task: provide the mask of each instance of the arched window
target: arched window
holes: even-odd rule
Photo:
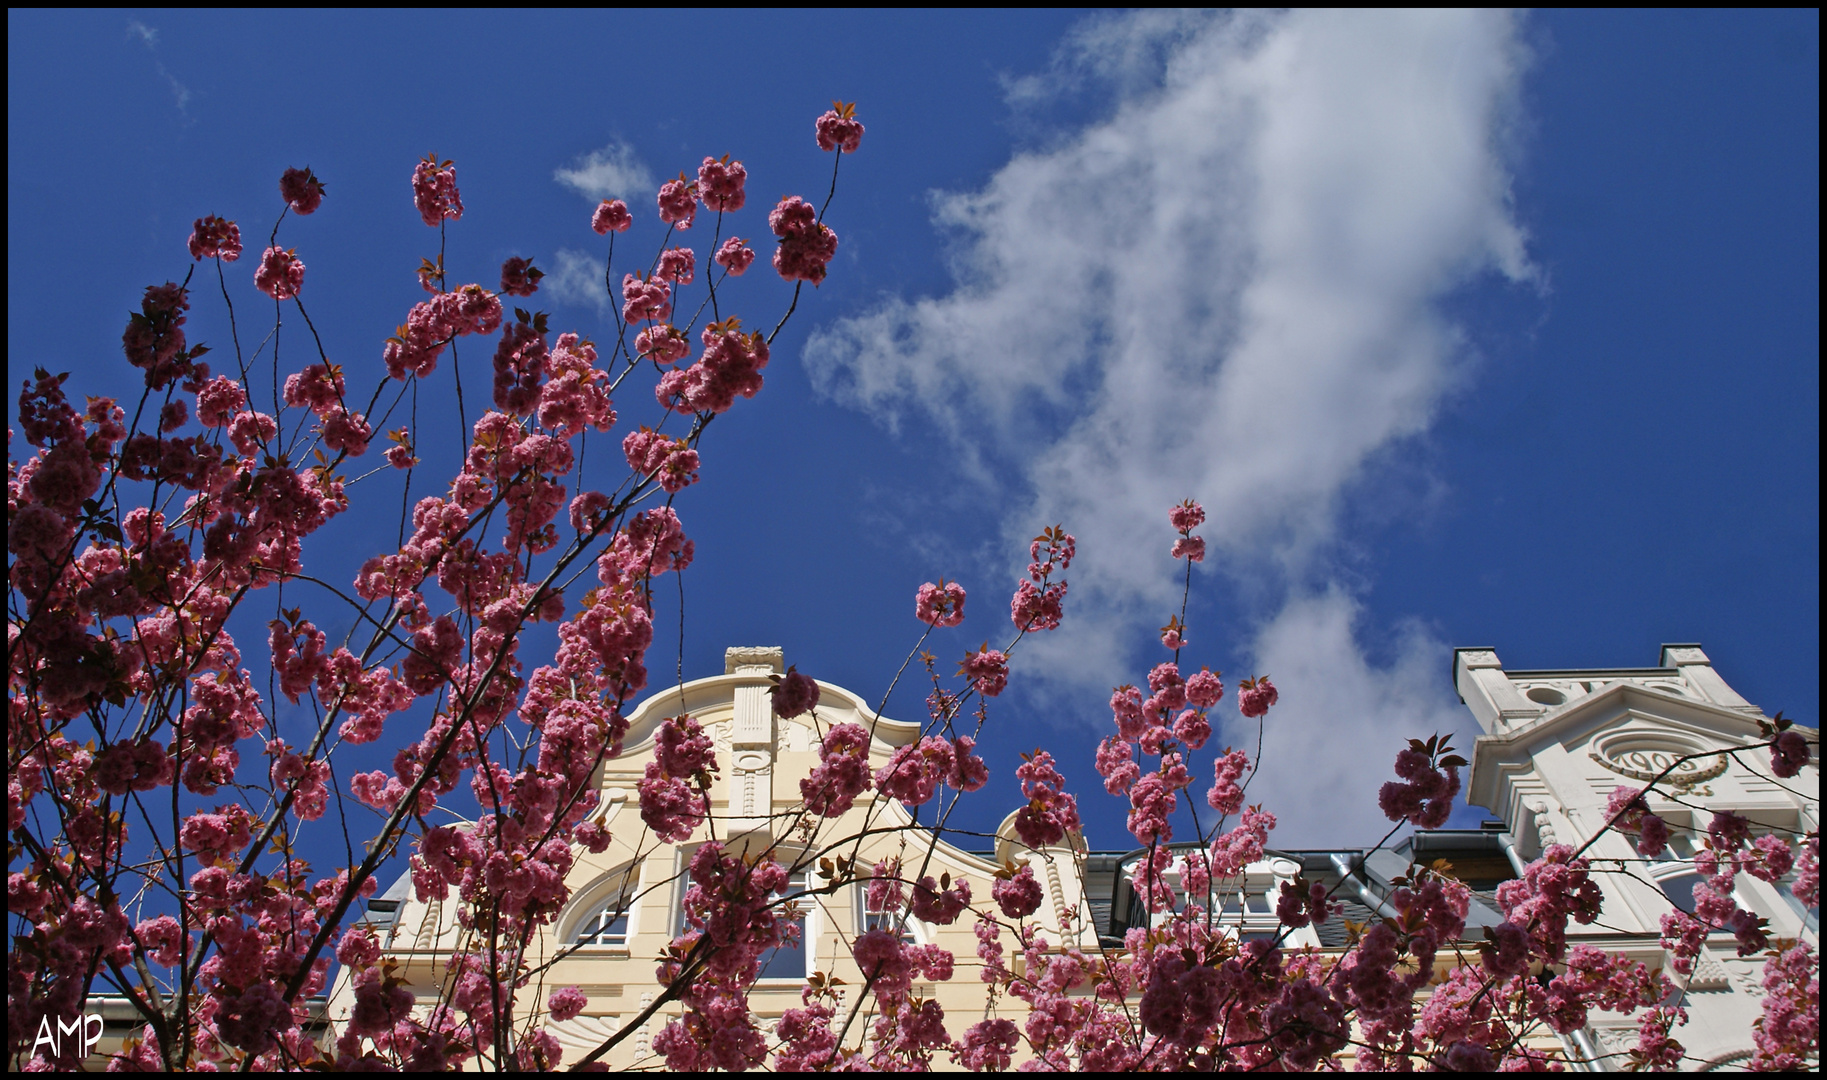
[[[868,898],[868,880],[857,882],[855,889],[854,909],[858,914],[857,933],[862,934],[879,928],[892,932],[898,929],[900,940],[907,944],[919,944],[918,922],[910,915],[904,915],[904,909],[885,909],[871,905]]]
[[[585,914],[575,923],[569,939],[572,944],[585,947],[627,948],[629,940],[638,884],[638,866],[632,864],[613,871],[586,893]]]

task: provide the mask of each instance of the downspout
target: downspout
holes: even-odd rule
[[[1605,1071],[1599,1060],[1601,1055],[1596,1047],[1588,1030],[1583,1027],[1570,1034],[1571,1039],[1585,1059],[1586,1063],[1585,1067],[1586,1071]]]
[[[1525,864],[1515,846],[1514,841],[1508,831],[1496,833],[1499,846],[1503,850],[1515,871],[1520,878],[1526,874]]]
[[[1366,906],[1370,908],[1383,917],[1399,920],[1403,916],[1383,899],[1375,895],[1364,881],[1360,880],[1344,854],[1340,853],[1329,853],[1328,857],[1343,879],[1351,884]]]

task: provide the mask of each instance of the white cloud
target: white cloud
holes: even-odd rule
[[[601,316],[608,316],[611,300],[604,283],[603,263],[600,259],[584,252],[570,249],[561,249],[556,252],[552,268],[541,267],[546,272],[540,283],[540,290],[557,303],[594,308]]]
[[[1026,108],[1106,86],[1114,104],[1089,126],[1013,158],[979,191],[936,196],[936,221],[956,234],[955,287],[943,296],[891,300],[813,334],[804,361],[819,390],[892,424],[917,416],[948,436],[977,477],[1015,477],[1016,491],[998,491],[1007,539],[1024,543],[1039,525],[1063,521],[1080,539],[1066,626],[1026,649],[1025,667],[1075,691],[1137,680],[1125,662],[1180,600],[1166,508],[1191,495],[1206,505],[1212,565],[1259,584],[1286,606],[1261,630],[1254,649],[1293,702],[1311,694],[1307,678],[1335,688],[1304,729],[1312,740],[1339,747],[1338,770],[1360,763],[1366,731],[1434,717],[1428,709],[1401,710],[1404,697],[1444,683],[1444,648],[1380,669],[1366,663],[1351,634],[1350,596],[1324,586],[1338,548],[1338,502],[1372,457],[1422,433],[1469,370],[1463,334],[1439,309],[1446,295],[1481,273],[1532,282],[1524,235],[1512,217],[1504,152],[1526,55],[1513,17],[1492,12],[1300,12],[1266,15],[1138,14],[1094,19],[1069,38],[1049,72],[1007,84],[1010,101]],[[1322,635],[1308,662],[1294,647],[1302,633]]]
[[[1248,790],[1248,801],[1262,803],[1279,819],[1270,845],[1286,848],[1369,845],[1387,833],[1391,824],[1375,809],[1378,789],[1393,777],[1393,758],[1409,739],[1454,733],[1453,746],[1468,755],[1477,725],[1451,689],[1449,648],[1417,625],[1405,626],[1397,635],[1393,660],[1380,667],[1367,662],[1353,629],[1360,609],[1342,590],[1293,598],[1259,634],[1252,652],[1256,670],[1270,675],[1281,696],[1263,726],[1262,768]],[[1224,707],[1227,722],[1215,739],[1256,756],[1257,724]]]
[[[192,95],[190,89],[170,74],[161,61],[155,60],[155,67],[159,75],[166,80],[173,94],[175,103],[179,111],[187,115],[187,107]],[[149,51],[156,51],[159,38],[159,31],[137,20],[130,20],[126,28],[129,37],[137,37]]]
[[[648,168],[638,159],[632,146],[621,141],[614,141],[583,156],[570,167],[555,170],[554,179],[592,200],[630,197],[657,190],[657,184]]]

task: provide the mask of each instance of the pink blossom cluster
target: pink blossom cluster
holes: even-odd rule
[[[782,718],[795,717],[812,711],[818,703],[820,694],[817,683],[809,676],[797,672],[796,667],[789,667],[788,671],[770,691],[773,711]]]
[[[1243,806],[1244,792],[1240,783],[1249,767],[1248,757],[1241,751],[1228,749],[1214,762],[1214,783],[1207,796],[1207,803],[1221,814],[1228,816],[1239,812]]]
[[[1068,569],[1076,551],[1075,538],[1054,526],[1035,539],[1030,546],[1029,580],[1020,583],[1011,601],[1011,618],[1017,629],[1023,631],[1056,629],[1063,617],[1063,602],[1068,582],[1051,580],[1052,573]]]
[[[141,304],[141,311],[130,315],[129,323],[122,337],[123,349],[130,363],[145,370],[147,388],[160,391],[171,383],[192,373],[193,354],[188,350],[183,329],[189,304],[187,292],[176,284],[168,282],[162,286],[151,286],[146,289]]]
[[[655,478],[663,490],[670,494],[678,492],[698,480],[699,456],[684,440],[663,436],[649,428],[644,427],[624,438],[623,451],[634,474]]]
[[[295,249],[284,249],[274,246],[267,249],[263,254],[261,264],[255,274],[255,284],[260,290],[276,300],[295,298],[301,290],[305,266],[295,255]]]
[[[188,245],[194,260],[213,256],[227,262],[237,261],[242,251],[242,243],[238,226],[233,222],[213,215],[196,220]]]
[[[1666,850],[1669,835],[1666,823],[1661,817],[1649,812],[1641,789],[1619,784],[1607,799],[1606,818],[1620,832],[1637,834],[1636,848],[1645,858],[1654,858]]]
[[[1258,718],[1264,716],[1278,700],[1278,692],[1267,676],[1261,676],[1254,679],[1247,679],[1240,683],[1238,699],[1240,712],[1247,718]]]
[[[1508,923],[1528,933],[1531,953],[1559,963],[1566,950],[1566,929],[1569,919],[1588,925],[1598,917],[1603,897],[1597,883],[1591,880],[1585,858],[1573,858],[1573,848],[1559,844],[1550,846],[1541,857],[1526,867],[1523,877],[1500,883],[1495,897]]]
[[[607,199],[602,202],[593,213],[591,227],[598,235],[605,235],[610,232],[626,232],[633,224],[632,215],[624,201],[617,199]]]
[[[828,264],[835,255],[838,243],[837,233],[821,222],[814,208],[797,196],[784,197],[769,215],[769,226],[779,240],[772,263],[782,278],[789,281],[806,281],[818,286],[826,276]]]
[[[662,721],[656,737],[655,760],[647,764],[643,780],[638,785],[641,816],[658,838],[665,842],[684,841],[703,819],[708,809],[708,774],[716,770],[714,745],[693,717],[682,716]]]
[[[695,277],[695,254],[692,249],[683,247],[671,247],[662,252],[654,276],[656,280],[668,282],[674,285],[691,284]]]
[[[1811,762],[1812,752],[1808,741],[1801,731],[1793,727],[1789,727],[1778,734],[1771,748],[1771,770],[1778,778],[1792,778]]]
[[[1065,780],[1055,766],[1052,754],[1040,749],[1015,770],[1028,803],[1017,811],[1014,825],[1020,839],[1032,849],[1057,844],[1081,827],[1076,797],[1065,790]]]
[[[282,198],[293,211],[301,215],[309,215],[319,208],[326,191],[324,184],[310,169],[288,168],[282,175],[280,182],[280,191]]]
[[[533,295],[537,290],[539,281],[545,274],[534,266],[531,259],[510,256],[503,264],[501,271],[501,287],[499,291],[503,294],[523,297]]]
[[[678,179],[662,184],[657,196],[660,219],[665,223],[681,231],[690,229],[695,218],[698,199],[698,188],[681,174]]]
[[[440,162],[435,155],[429,155],[415,167],[412,179],[414,203],[425,225],[438,228],[444,220],[456,220],[462,217],[463,207],[456,183],[454,165],[448,160]]]
[[[746,169],[740,161],[733,161],[726,155],[721,159],[706,157],[699,169],[697,185],[704,204],[708,209],[719,212],[732,212],[742,209],[745,202]]]
[[[714,256],[715,263],[724,267],[729,274],[736,276],[742,276],[753,262],[756,256],[755,251],[741,237],[730,237],[721,244]]]
[[[630,323],[649,320],[662,321],[670,317],[672,311],[670,291],[670,286],[663,280],[626,274],[622,284],[624,302],[622,313],[623,320]]]
[[[998,696],[1006,687],[1008,678],[1008,658],[1005,653],[991,648],[985,643],[977,652],[967,654],[960,666],[959,674],[969,680],[976,689],[986,697]]]
[[[1406,820],[1421,828],[1433,829],[1441,827],[1450,815],[1453,799],[1461,788],[1457,765],[1447,764],[1439,769],[1428,753],[1411,746],[1398,753],[1395,763],[1395,772],[1404,782],[1387,782],[1379,790],[1379,806],[1391,821]]]
[[[651,323],[637,334],[636,351],[642,357],[662,366],[670,365],[686,357],[690,350],[689,341],[681,330],[669,323]]]
[[[458,335],[494,332],[500,325],[502,313],[499,297],[472,283],[452,292],[436,294],[432,299],[413,305],[407,320],[388,341],[382,354],[390,377],[402,380],[409,374],[424,378],[431,374],[445,346]]]
[[[954,582],[947,583],[942,577],[939,583],[926,582],[916,592],[916,617],[919,621],[933,626],[952,627],[962,623],[966,593],[962,584]]]
[[[992,897],[1004,915],[1012,919],[1020,919],[1031,915],[1039,909],[1042,899],[1041,887],[1033,872],[1031,864],[1024,863],[1018,870],[1006,877],[999,876],[992,886]]]
[[[1765,993],[1761,1015],[1753,1025],[1753,1038],[1756,1048],[1750,1063],[1752,1069],[1762,1071],[1804,1071],[1810,1069],[1819,1052],[1820,966],[1807,942],[1797,942],[1766,961],[1762,983]]]
[[[738,319],[708,325],[699,335],[706,350],[691,367],[666,373],[656,386],[655,395],[661,406],[682,414],[727,412],[737,397],[753,398],[763,387],[762,369],[768,364],[769,354],[766,337],[759,332],[742,334]]]
[[[1170,509],[1170,522],[1181,535],[1174,543],[1171,554],[1174,559],[1186,558],[1190,562],[1203,562],[1206,546],[1203,538],[1191,536],[1191,530],[1204,522],[1206,516],[1202,507],[1193,500],[1189,499]]]
[[[835,725],[826,733],[818,748],[819,764],[799,784],[808,812],[824,817],[836,817],[850,810],[859,795],[870,786],[869,756],[869,735],[859,724],[845,723]]]
[[[818,117],[815,123],[816,140],[820,150],[825,151],[840,150],[845,153],[852,153],[857,149],[864,132],[864,125],[854,117],[854,104],[834,103],[834,107]]]

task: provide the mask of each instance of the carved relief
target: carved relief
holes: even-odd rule
[[[653,1022],[651,1017],[647,1022],[643,1023],[637,1031],[635,1037],[635,1056],[637,1060],[649,1056],[651,1052],[651,1027]],[[643,1011],[653,1003],[653,992],[643,992],[640,997],[640,1010]]]
[[[1709,950],[1703,949],[1697,958],[1693,973],[1687,984],[1689,991],[1708,991],[1730,989],[1730,975],[1725,966],[1716,959]]]
[[[1549,807],[1545,801],[1538,801],[1531,804],[1529,808],[1534,816],[1534,823],[1537,831],[1540,848],[1545,851],[1548,847],[1558,842],[1557,835],[1549,816]]]
[[[1590,1030],[1601,1053],[1606,1055],[1627,1054],[1636,1044],[1638,1033],[1634,1027],[1594,1027]]]
[[[730,810],[733,815],[750,818],[767,815],[772,812],[771,797],[771,783],[772,761],[769,754],[756,751],[743,751],[735,754],[732,763]]]

